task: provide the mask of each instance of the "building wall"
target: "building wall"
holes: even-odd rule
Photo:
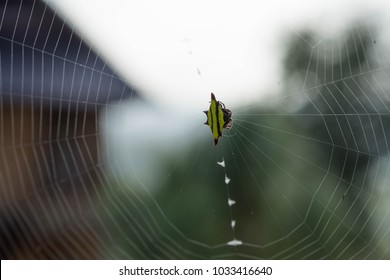
[[[93,214],[95,195],[101,185],[103,174],[99,160],[99,140],[97,110],[91,111],[85,111],[82,107],[80,111],[68,110],[56,111],[29,104],[12,104],[5,102],[1,102],[0,122],[1,126],[0,151],[0,225],[2,229],[0,239],[2,249],[0,253],[2,258],[45,259],[50,258],[99,258],[99,246],[86,240],[86,236],[90,236],[91,224],[95,224]],[[63,241],[68,239],[72,240],[72,244]],[[93,232],[99,232],[96,228]]]

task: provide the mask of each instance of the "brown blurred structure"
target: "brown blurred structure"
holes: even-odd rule
[[[103,255],[99,246],[104,235],[95,235],[100,229],[94,214],[94,197],[105,181],[100,153],[99,111],[105,108],[112,101],[120,101],[127,97],[136,95],[80,38],[75,32],[44,3],[40,1],[0,1],[0,118],[0,257],[5,258],[55,258],[98,258]]]

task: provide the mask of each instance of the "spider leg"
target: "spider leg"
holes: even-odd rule
[[[231,129],[233,125],[233,122],[231,118],[227,123],[225,123],[223,127],[227,129]]]

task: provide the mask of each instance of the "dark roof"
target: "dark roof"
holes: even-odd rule
[[[114,100],[120,100],[137,95],[130,86],[117,76],[114,72],[54,11],[42,1],[33,1],[29,0],[17,1],[0,1],[0,94],[3,101],[12,97],[14,103],[18,100],[29,101],[39,101],[39,103],[55,105],[67,103],[74,104],[103,105]]]

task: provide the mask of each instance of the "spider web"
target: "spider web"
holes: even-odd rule
[[[87,45],[73,27],[41,1],[2,1],[0,28],[0,192],[0,250],[2,258],[57,259],[193,259],[215,258],[286,259],[386,259],[390,258],[389,176],[389,157],[388,128],[390,124],[389,67],[386,39],[372,18],[365,18],[345,32],[331,37],[308,31],[292,32],[283,63],[285,73],[280,82],[280,93],[245,107],[235,108],[225,103],[233,113],[233,129],[226,131],[215,148],[208,128],[202,124],[207,101],[204,108],[195,108],[199,113],[199,119],[187,119],[186,112],[178,110],[179,116],[156,108],[142,100],[142,94],[126,83],[110,65],[99,57],[97,46]],[[194,75],[202,76],[203,69],[194,66]]]

